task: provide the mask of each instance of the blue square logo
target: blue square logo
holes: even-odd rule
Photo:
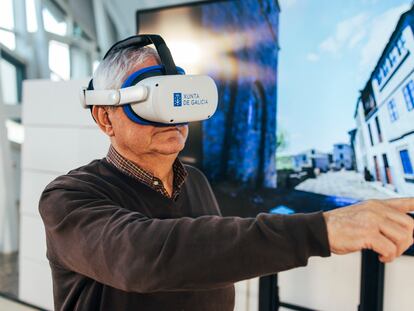
[[[182,93],[174,93],[174,107],[181,107],[182,105]]]

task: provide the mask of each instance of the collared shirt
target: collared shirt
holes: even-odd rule
[[[122,156],[111,144],[108,153],[106,157],[107,161],[114,165],[118,169],[126,174],[131,176],[153,189],[165,196],[174,200],[178,198],[182,186],[188,173],[179,159],[177,158],[173,164],[173,192],[171,196],[168,193],[160,179],[156,177],[151,173],[145,170],[136,164]]]

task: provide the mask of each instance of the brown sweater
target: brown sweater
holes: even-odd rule
[[[47,255],[52,270],[55,310],[62,310],[219,310],[228,311],[234,308],[234,282],[305,265],[310,256],[329,256],[326,226],[321,213],[287,216],[260,214],[255,218],[222,217],[208,182],[202,173],[193,167],[187,166],[188,175],[177,200],[173,201],[117,169],[103,158],[59,177],[47,186],[41,197],[39,209],[45,225],[47,241]]]

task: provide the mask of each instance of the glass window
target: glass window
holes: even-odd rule
[[[36,16],[36,11],[35,0],[26,0],[26,13],[27,31],[30,32],[35,32],[38,30],[38,26]]]
[[[95,71],[98,67],[100,63],[100,61],[96,60],[93,62],[92,68],[92,72],[96,72]]]
[[[378,85],[381,85],[382,81],[381,72],[379,69],[376,75],[376,78]]]
[[[63,43],[51,40],[49,43],[49,65],[51,72],[51,79],[55,81],[64,80],[70,80],[70,55],[69,46]]]
[[[60,12],[61,11],[57,8],[53,9],[53,14],[52,11],[48,8],[43,8],[42,12],[44,25],[45,30],[48,32],[54,33],[58,35],[65,36],[67,33],[67,23],[66,23],[64,14]]]
[[[388,108],[391,122],[393,122],[397,120],[399,116],[398,117],[398,112],[396,106],[395,100],[392,99],[389,103],[388,101]]]
[[[414,83],[411,79],[410,82],[405,86],[403,90],[405,100],[406,102],[407,108],[410,112],[414,107]]]
[[[387,77],[387,76],[389,72],[389,68],[388,59],[385,59],[384,64],[383,62],[382,68],[383,76],[386,77]]]
[[[12,50],[13,50],[16,48],[16,44],[15,35],[12,31],[8,31],[1,29],[0,30],[0,43],[1,43],[8,48]]]
[[[0,0],[0,8],[1,6],[0,15],[0,27],[12,30],[14,29],[14,21],[13,4],[13,0]]]
[[[70,50],[71,73],[71,78],[74,79],[87,77],[91,75],[91,63],[90,56],[88,52],[80,48],[71,45]]]
[[[405,43],[405,39],[401,36],[397,42],[397,48],[399,52],[400,56],[401,55],[406,51]]]
[[[374,145],[372,133],[371,126],[372,125],[368,124],[368,128],[370,140],[371,146],[372,146]]]
[[[9,62],[3,59],[0,59],[0,73],[3,78],[1,80],[1,89],[3,98],[3,102],[7,104],[16,104],[18,101],[18,89],[17,85],[18,79],[17,74],[17,70],[15,66]]]
[[[378,117],[375,117],[375,122],[377,130],[378,138],[378,142],[381,143],[383,141],[381,129]]]
[[[0,29],[0,42],[8,48],[14,50],[16,46],[15,39],[15,34],[13,33],[14,27],[14,22],[13,1],[11,0],[0,0],[0,27],[4,29]]]
[[[392,68],[397,61],[397,59],[398,49],[396,47],[394,47],[389,54],[389,61]]]
[[[400,150],[400,156],[403,169],[404,173],[406,174],[410,174],[410,175],[414,173],[413,170],[409,154],[407,149],[403,149],[405,150]]]

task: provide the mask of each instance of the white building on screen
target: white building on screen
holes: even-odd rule
[[[355,156],[358,171],[363,172],[366,167],[377,180],[392,188],[403,195],[414,195],[414,172],[413,168],[414,152],[414,37],[413,33],[414,19],[414,10],[412,9],[402,15],[395,29],[366,85],[361,92],[355,111],[356,133],[354,142]]]
[[[329,170],[330,162],[330,155],[326,153],[321,152],[314,149],[310,149],[301,153],[297,155],[293,156],[293,162],[295,170],[300,170],[303,168],[307,168],[311,167],[313,168],[317,168],[324,172]]]
[[[353,152],[352,147],[348,144],[339,143],[334,145],[333,154],[333,165],[335,169],[340,169],[344,168],[350,171],[353,167]]]

